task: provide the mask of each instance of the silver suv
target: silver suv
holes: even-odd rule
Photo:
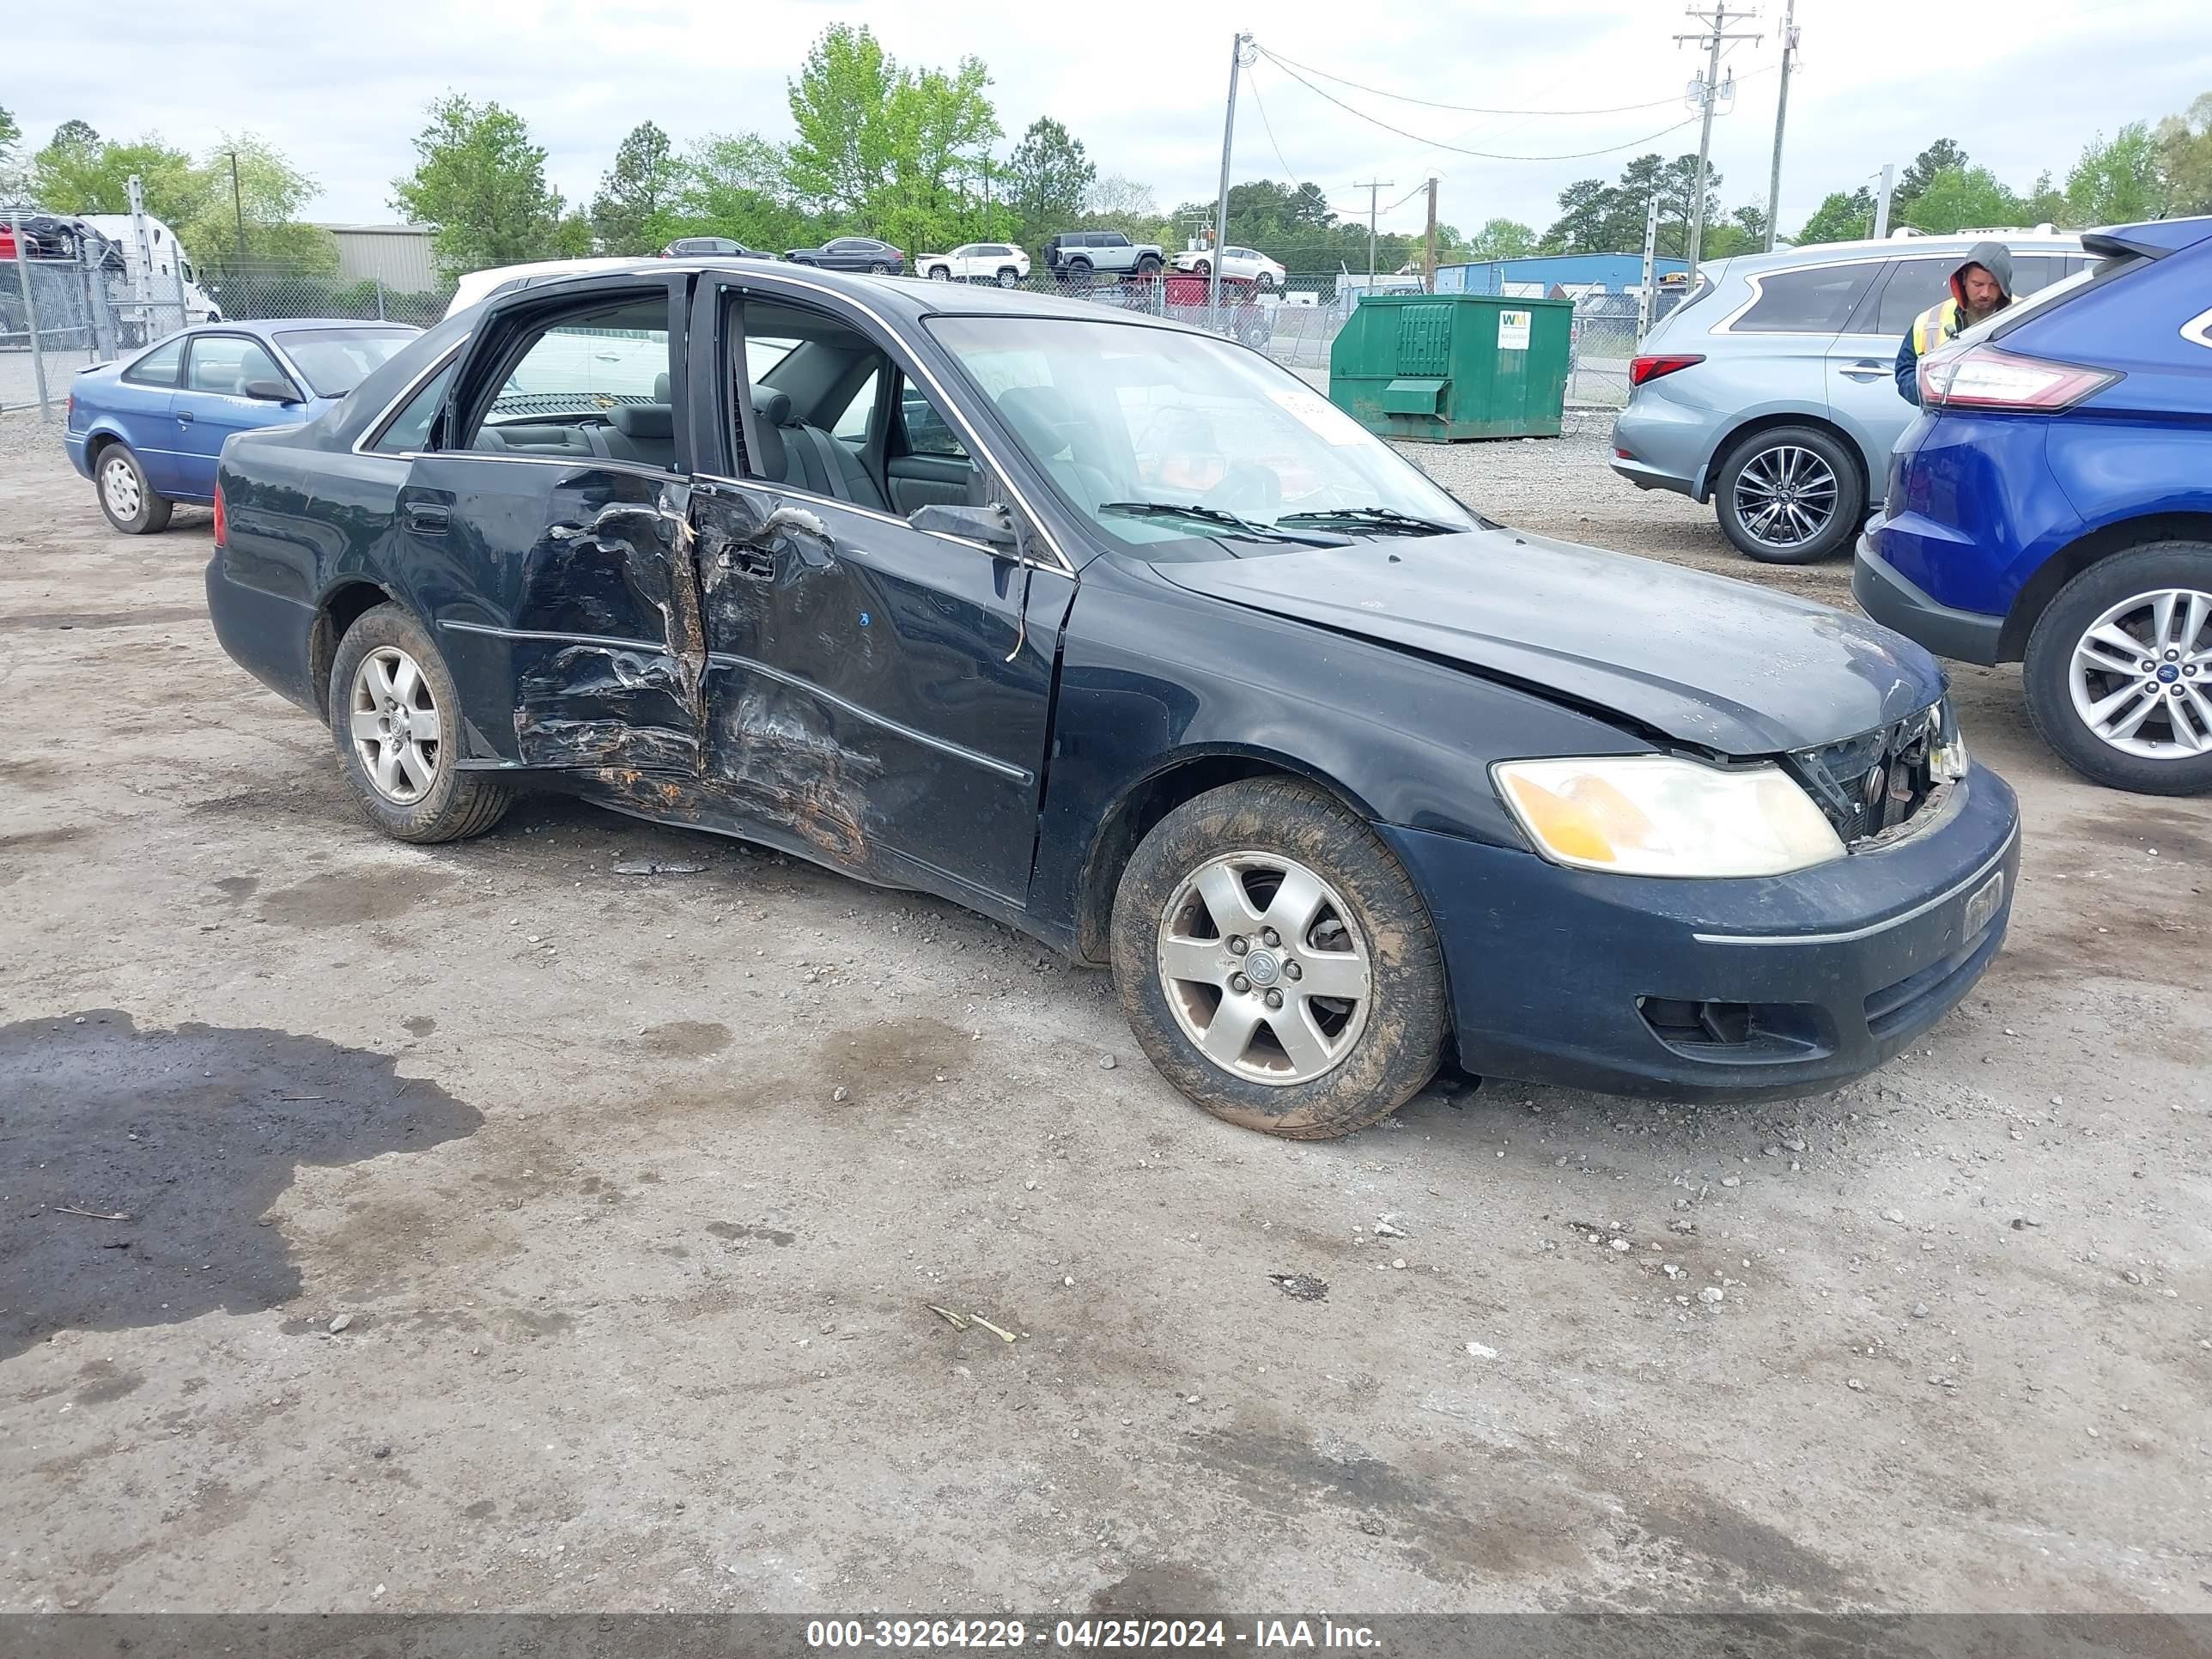
[[[1692,293],[1645,337],[1632,365],[1630,403],[1615,422],[1613,471],[1643,489],[1667,489],[1714,504],[1721,530],[1742,553],[1765,562],[1808,563],[1846,549],[1885,489],[1890,451],[1917,411],[1895,388],[1893,362],[1911,319],[1945,295],[1948,277],[1978,240],[2000,240],[2012,251],[2015,297],[2021,297],[2094,263],[2075,236],[2038,231],[1978,231],[1936,238],[1903,232],[1887,240],[1832,244],[1705,263]]]

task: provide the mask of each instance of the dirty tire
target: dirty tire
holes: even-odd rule
[[[1379,1122],[1424,1087],[1440,1064],[1448,1000],[1440,950],[1425,907],[1405,871],[1361,817],[1316,786],[1285,778],[1237,781],[1193,799],[1164,817],[1137,848],[1118,885],[1111,923],[1111,960],[1116,992],[1133,1031],[1157,1068],[1191,1100],[1226,1121],[1290,1139],[1330,1139]],[[1170,1008],[1156,957],[1164,915],[1188,875],[1212,860],[1237,849],[1279,854],[1302,863],[1344,896],[1367,949],[1372,982],[1368,1013],[1349,1051],[1328,1070],[1309,1081],[1279,1085],[1249,1080],[1219,1067],[1194,1045]]]
[[[154,491],[136,454],[119,440],[101,448],[94,464],[95,493],[104,515],[113,527],[126,534],[151,534],[165,530],[172,519],[173,503]]]
[[[434,843],[478,836],[495,826],[511,805],[514,793],[505,782],[485,774],[463,771],[458,767],[461,720],[459,700],[453,678],[428,632],[417,619],[397,604],[386,603],[364,612],[340,640],[331,672],[326,712],[345,775],[370,823],[387,835],[409,842]],[[351,737],[350,719],[354,683],[365,657],[383,647],[398,647],[417,664],[441,720],[441,734],[434,778],[420,799],[403,805],[386,798],[370,780]]]
[[[1765,429],[1738,443],[1725,457],[1717,477],[1713,496],[1717,520],[1726,538],[1744,555],[1760,562],[1797,565],[1815,563],[1853,543],[1865,518],[1866,491],[1858,461],[1845,442],[1824,429],[1808,426],[1786,426]],[[1796,462],[1812,471],[1823,467],[1832,482],[1830,493],[1818,500],[1827,514],[1816,530],[1797,540],[1778,542],[1761,536],[1745,521],[1746,471],[1755,462],[1784,456],[1813,459]]]
[[[2023,687],[2030,718],[2040,735],[2077,774],[2107,787],[2149,795],[2191,796],[2212,793],[2212,753],[2164,757],[2125,752],[2104,740],[2084,720],[2074,701],[2070,674],[2077,644],[2102,615],[2135,597],[2167,590],[2212,594],[2212,543],[2172,541],[2148,544],[2098,561],[2069,581],[2044,610],[2029,637],[2022,667]],[[2212,696],[2212,675],[2202,663],[2197,665],[2207,696]],[[2162,659],[2164,653],[2146,651],[2145,659]],[[2191,642],[2203,651],[2205,634]]]

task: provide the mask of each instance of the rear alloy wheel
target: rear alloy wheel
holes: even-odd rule
[[[877,276],[890,275],[891,268],[888,264],[879,261],[872,264],[869,266],[870,274]]]
[[[1003,289],[1014,289],[1019,281],[1019,274],[1014,267],[1004,267],[998,271],[996,279],[998,286]]]
[[[1261,271],[1256,280],[1256,286],[1262,291],[1272,291],[1276,286],[1276,280],[1271,272]]]
[[[1446,1018],[1443,971],[1433,927],[1410,878],[1364,822],[1320,788],[1291,780],[1258,780],[1225,785],[1170,811],[1138,847],[1117,890],[1111,928],[1115,989],[1134,1033],[1158,1069],[1196,1103],[1229,1121],[1293,1139],[1328,1139],[1381,1121],[1418,1091],[1437,1070]]]
[[[2212,544],[2172,542],[2139,548],[2094,564],[2063,586],[2039,619],[2027,646],[2022,675],[2031,717],[2041,734],[2080,774],[2110,787],[2142,793],[2187,796],[2212,791]]]
[[[1864,491],[1856,466],[1835,437],[1812,427],[1782,427],[1759,433],[1732,452],[1722,468],[1717,488],[1717,515],[1727,539],[1748,556],[1765,562],[1797,564],[1814,562],[1835,552],[1855,533],[1863,515]]]
[[[388,835],[412,842],[436,842],[475,836],[493,828],[511,802],[506,785],[481,772],[463,771],[459,766],[459,697],[449,672],[422,624],[397,605],[385,604],[364,612],[340,641],[331,678],[329,718],[346,775],[370,820]]]
[[[153,491],[135,454],[124,444],[115,441],[100,451],[95,467],[97,495],[104,514],[113,527],[127,534],[155,533],[166,528],[172,518],[172,502]]]

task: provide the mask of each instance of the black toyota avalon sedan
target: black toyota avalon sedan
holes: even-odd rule
[[[1469,1071],[1653,1096],[1752,1099],[1822,1091],[1888,1060],[1960,1000],[2000,946],[2019,853],[2014,794],[1967,754],[1933,659],[1875,623],[1728,580],[1516,532],[1486,520],[1282,368],[1218,337],[1082,302],[713,258],[651,260],[501,295],[433,328],[314,422],[233,438],[222,461],[210,606],[229,654],[330,726],[340,764],[374,824],[411,842],[485,834],[519,789],[562,789],[633,815],[769,844],[869,882],[945,896],[1110,971],[1133,1030],[1163,1073],[1209,1111],[1286,1136],[1332,1136],[1387,1115],[1450,1056]]]

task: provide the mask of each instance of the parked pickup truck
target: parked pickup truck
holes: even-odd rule
[[[1112,231],[1065,232],[1050,238],[1044,246],[1045,262],[1054,276],[1081,285],[1097,276],[1153,277],[1163,269],[1163,249],[1157,244],[1133,244],[1124,234]]]

